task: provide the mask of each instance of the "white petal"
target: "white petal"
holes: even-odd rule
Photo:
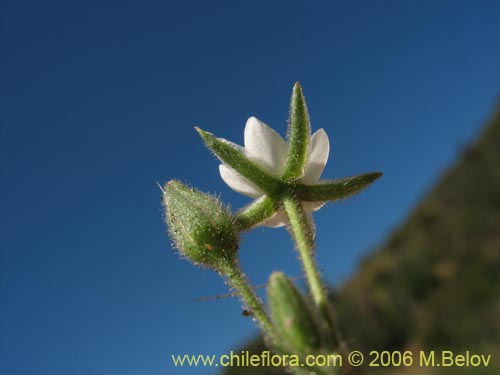
[[[221,176],[225,183],[235,191],[242,194],[255,198],[257,198],[265,194],[264,192],[257,187],[257,186],[237,172],[233,169],[223,164],[219,165],[219,171]]]
[[[311,138],[311,150],[306,166],[304,175],[301,179],[302,182],[307,183],[311,183],[319,179],[324,169],[328,159],[330,146],[328,137],[326,133],[322,128],[313,134]]]
[[[288,220],[286,215],[282,209],[280,207],[274,215],[262,222],[261,225],[273,228],[282,227],[280,226],[285,226]]]
[[[286,144],[282,137],[275,131],[267,125],[260,121],[254,117],[250,117],[246,124],[244,134],[244,139],[246,154],[249,158],[258,164],[275,177],[280,177],[284,168],[286,157]]]
[[[314,201],[316,202],[302,202],[302,206],[304,210],[304,211],[309,212],[317,211],[318,210],[325,205],[325,202],[318,202]]]

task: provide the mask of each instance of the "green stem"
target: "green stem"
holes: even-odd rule
[[[275,213],[277,208],[274,200],[267,196],[264,196],[254,201],[239,211],[234,217],[234,221],[239,231],[246,231],[252,228],[271,216]]]
[[[274,352],[284,354],[287,352],[278,346],[278,341],[275,334],[274,329],[270,320],[259,297],[255,293],[248,280],[238,265],[228,263],[222,266],[222,271],[227,279],[231,287],[237,290],[243,302],[252,312],[258,324],[263,332],[265,342]],[[299,367],[291,368],[291,371],[297,375],[306,375],[311,372]]]
[[[278,341],[276,338],[272,324],[259,297],[255,293],[248,280],[237,264],[228,264],[223,266],[223,271],[231,287],[237,290],[243,302],[252,312],[263,333],[265,343],[275,352],[278,354],[284,354],[287,352],[278,347]],[[292,372],[297,375],[307,375],[311,373],[299,367],[291,368]]]
[[[338,345],[338,341],[330,304],[316,264],[313,255],[315,245],[314,238],[314,233],[307,220],[306,215],[301,205],[293,198],[284,198],[283,205],[288,217],[290,224],[290,229],[296,244],[313,300],[321,315],[325,331],[327,332],[327,337],[328,343],[334,350]]]
[[[264,338],[271,343],[275,342],[274,338],[275,338],[273,326],[265,310],[262,302],[258,296],[256,295],[247,278],[238,265],[233,263],[222,265],[222,270],[229,283],[231,288],[233,288],[237,291],[246,307],[249,308],[256,320],[259,326],[262,330],[264,334]]]

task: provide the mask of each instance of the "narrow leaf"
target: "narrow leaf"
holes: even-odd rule
[[[307,155],[308,144],[310,140],[310,125],[308,113],[305,101],[300,84],[298,81],[294,86],[290,106],[290,117],[287,138],[288,138],[289,146],[285,168],[283,175],[283,180],[292,181],[302,177]]]
[[[297,195],[299,200],[306,201],[334,201],[346,198],[360,192],[380,177],[382,176],[382,172],[375,172],[339,179],[322,182],[312,185],[297,185]]]
[[[269,284],[267,291],[272,322],[282,343],[287,347],[292,354],[302,354],[307,355],[315,353],[321,347],[322,339],[318,323],[319,318],[316,314],[314,307],[308,300],[282,272],[273,272],[270,277]]]
[[[257,165],[251,161],[236,148],[230,144],[223,141],[216,137],[212,134],[196,127],[195,129],[197,130],[207,147],[224,163],[252,182],[264,191],[270,193],[274,191],[279,182],[268,174]]]

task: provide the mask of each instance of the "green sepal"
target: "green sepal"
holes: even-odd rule
[[[287,137],[289,146],[286,163],[282,179],[285,181],[293,181],[302,177],[307,157],[307,152],[310,140],[310,135],[311,131],[309,117],[305,101],[300,83],[296,81],[293,90],[290,107],[290,116]]]
[[[273,325],[281,344],[287,348],[292,354],[303,355],[312,354],[316,352],[321,348],[322,342],[321,333],[314,307],[302,294],[288,278],[282,272],[273,272],[270,277],[269,284],[267,290],[271,319]]]
[[[227,208],[223,206],[217,198],[189,187],[173,179],[164,186],[163,200],[166,211],[166,221],[171,239],[181,254],[197,265],[208,267],[218,271],[230,264],[236,263],[239,237],[234,220]]]
[[[245,207],[240,210],[235,216],[235,223],[240,231],[245,231],[250,229],[258,225],[265,220],[272,216],[276,211],[278,207],[276,203],[269,196],[264,196],[256,200],[255,200]]]
[[[374,172],[340,179],[336,180],[324,181],[311,185],[297,185],[295,190],[299,201],[316,201],[320,202],[333,201],[346,198],[360,192],[376,180],[382,176],[382,172]]]
[[[274,178],[257,165],[250,160],[236,148],[230,144],[216,137],[211,133],[205,131],[197,127],[195,127],[207,147],[224,163],[252,182],[267,193],[271,193],[275,190],[279,183],[279,181]]]

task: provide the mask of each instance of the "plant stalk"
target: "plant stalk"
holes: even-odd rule
[[[222,267],[222,271],[228,282],[231,288],[235,289],[238,293],[242,301],[251,312],[262,330],[264,335],[265,340],[271,343],[275,343],[275,336],[273,326],[267,314],[260,298],[256,294],[245,275],[237,264],[227,264]]]
[[[303,267],[312,298],[321,316],[324,330],[327,334],[325,337],[330,348],[334,351],[338,346],[338,337],[335,326],[332,311],[325,288],[321,279],[313,254],[315,246],[314,233],[307,220],[306,214],[298,201],[291,197],[284,199],[283,205],[288,217],[290,224],[290,230],[295,241]]]

